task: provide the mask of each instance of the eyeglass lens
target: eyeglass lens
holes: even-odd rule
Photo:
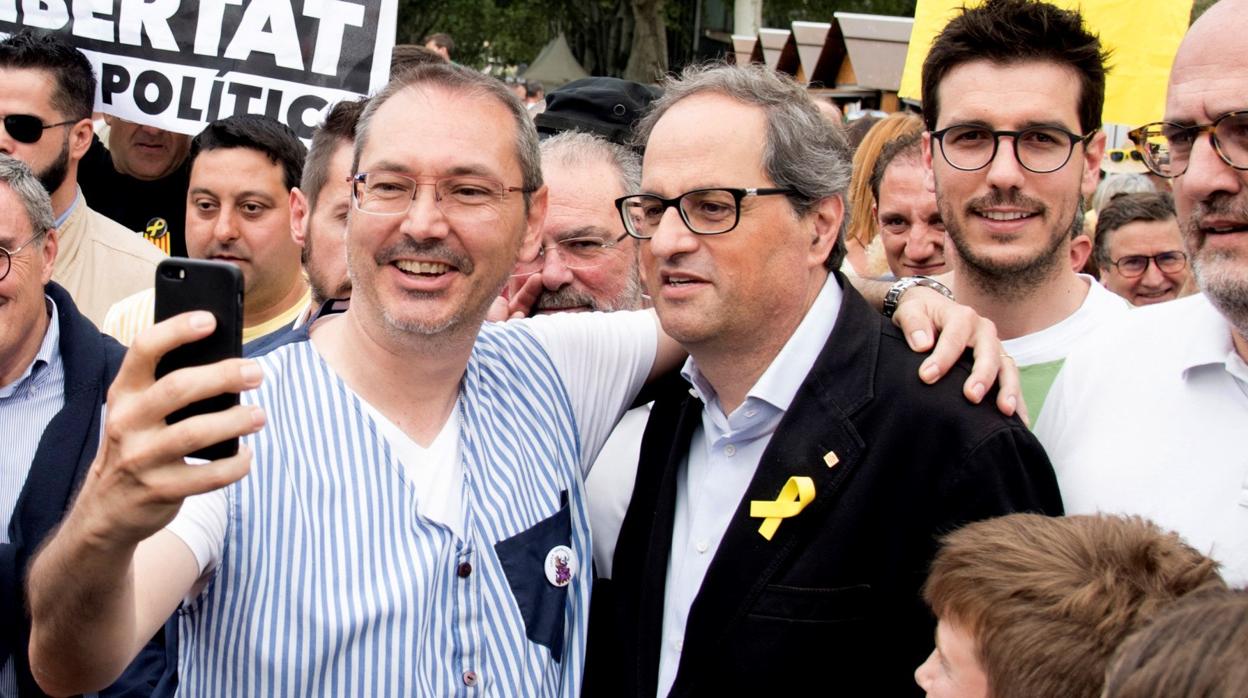
[[[563,266],[569,269],[581,269],[592,268],[601,264],[607,257],[608,253],[614,246],[613,242],[596,237],[581,237],[561,240],[556,243],[543,247],[538,256],[532,261],[518,265],[526,274],[538,270],[544,265],[546,256],[556,254]]]
[[[717,234],[729,231],[736,225],[738,216],[738,200],[731,190],[708,189],[689,192],[679,198],[679,208],[681,217],[693,232],[703,234]],[[662,199],[647,195],[637,195],[627,199],[624,205],[626,223],[636,237],[651,238],[661,222],[667,207]]]
[[[1012,136],[1013,148],[1018,161],[1024,168],[1037,173],[1052,172],[1064,166],[1069,159],[1078,138],[1060,129],[1038,127],[1023,130]],[[940,142],[943,155],[949,164],[958,169],[971,171],[980,169],[988,165],[995,156],[1001,136],[1013,135],[1009,132],[996,132],[980,126],[967,125],[952,127],[944,131]]]
[[[464,176],[418,181],[403,175],[388,173],[368,173],[353,181],[354,195],[357,208],[365,212],[379,214],[402,214],[408,212],[420,184],[430,184],[435,187],[435,203],[445,216],[471,220],[491,218],[495,213],[495,205],[503,199],[507,190],[502,184],[489,178]]]
[[[1225,163],[1239,169],[1248,169],[1248,111],[1226,113],[1210,125],[1190,125],[1186,126],[1162,122],[1147,125],[1136,131],[1136,140],[1150,169],[1163,176],[1178,176],[1186,171],[1194,144],[1205,131],[1211,131],[1214,148]]]
[[[1144,274],[1150,262],[1155,262],[1159,270],[1168,273],[1175,273],[1182,270],[1186,265],[1186,256],[1183,252],[1175,251],[1169,251],[1152,256],[1138,255],[1126,256],[1117,261],[1117,265],[1121,274],[1126,277],[1135,277]]]

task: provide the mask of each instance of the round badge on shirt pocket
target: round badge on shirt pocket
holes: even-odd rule
[[[546,555],[544,566],[545,574],[549,583],[556,587],[567,587],[577,570],[577,563],[574,552],[568,547],[561,544],[552,548]]]

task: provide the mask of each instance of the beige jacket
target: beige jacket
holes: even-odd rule
[[[67,290],[82,313],[98,326],[102,323],[109,308],[116,302],[141,290],[153,287],[156,266],[166,255],[138,234],[89,208],[80,192],[67,220],[59,228],[59,241],[52,279]]]

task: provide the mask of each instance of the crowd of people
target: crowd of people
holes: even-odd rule
[[[1248,0],[1221,0],[1192,25],[1173,62],[1163,120],[1133,130],[1134,147],[1110,149],[1101,121],[1109,57],[1077,13],[1036,0],[993,0],[959,12],[936,38],[922,68],[922,114],[894,113],[865,129],[856,147],[838,116],[794,81],[760,65],[697,64],[653,87],[597,76],[542,94],[455,64],[449,35],[394,49],[390,83],[369,98],[333,104],[308,145],[272,118],[241,114],[210,123],[194,138],[108,116],[102,138],[92,117],[97,83],[86,57],[58,34],[18,32],[0,45],[0,522],[0,695],[740,696],[1241,696],[1248,677],[1248,469],[1237,437],[1248,424],[1248,136]],[[242,270],[244,357],[156,375],[163,355],[213,332],[218,319],[201,310],[154,322],[154,269],[168,255],[227,262]],[[241,393],[241,405],[169,423],[167,415],[224,392]],[[187,455],[237,436],[238,454],[206,463]]]

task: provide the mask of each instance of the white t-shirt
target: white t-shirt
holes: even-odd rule
[[[657,344],[657,320],[651,311],[633,312],[562,314],[512,321],[525,324],[545,348],[567,390],[581,437],[582,473],[587,473],[614,427],[639,392],[654,363]],[[464,528],[462,509],[462,462],[459,451],[461,423],[455,410],[428,448],[419,446],[387,418],[376,419],[382,434],[418,493],[418,511],[422,516],[445,524],[462,537]],[[201,576],[215,569],[221,559],[228,519],[228,503],[224,489],[187,498],[176,518],[166,527],[191,549],[198,563]],[[376,409],[360,400],[374,418],[381,416]]]
[[[1042,330],[1020,337],[1003,341],[1006,352],[1013,357],[1019,366],[1027,366],[1061,360],[1091,332],[1100,326],[1130,311],[1130,305],[1126,300],[1104,288],[1091,276],[1080,274],[1079,277],[1091,285],[1084,301],[1076,311],[1061,321]]]
[[[640,447],[653,402],[628,411],[621,419],[602,449],[585,483],[592,537],[596,577],[603,579],[611,578],[614,551],[635,484],[640,455]]]
[[[1068,353],[1080,344],[1099,327],[1115,320],[1130,312],[1130,306],[1124,299],[1109,291],[1089,276],[1080,275],[1090,286],[1084,301],[1076,311],[1061,321],[1042,330],[1017,338],[1003,341],[1004,350],[1013,357],[1019,370],[1022,392],[1030,413],[1034,419],[1043,413],[1049,391]]]

